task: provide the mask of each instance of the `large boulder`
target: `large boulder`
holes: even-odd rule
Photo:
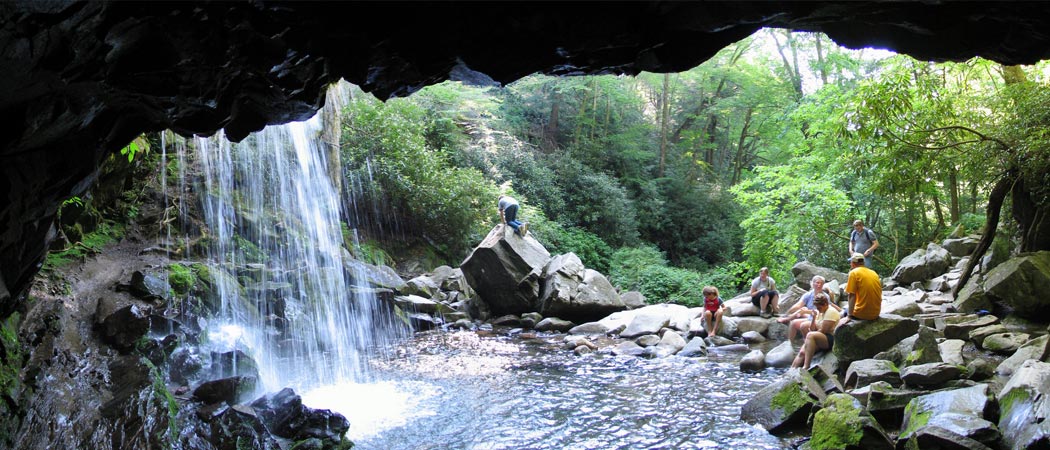
[[[951,254],[941,246],[934,243],[929,243],[926,249],[918,249],[901,261],[895,269],[891,277],[901,285],[909,285],[914,282],[928,280],[947,271],[951,264]]]
[[[870,385],[871,383],[882,381],[894,386],[899,386],[901,382],[899,370],[892,362],[878,359],[865,359],[852,362],[849,366],[847,370],[844,383],[844,387],[848,389],[853,389]]]
[[[919,327],[918,320],[891,315],[882,315],[876,320],[868,321],[854,320],[837,328],[835,332],[835,344],[832,351],[839,360],[840,367],[846,367],[853,361],[871,358],[876,354],[892,347],[906,338],[917,333]]]
[[[302,404],[301,397],[288,387],[274,394],[261,396],[250,404],[266,426],[274,435],[294,441],[302,441],[310,439],[318,439],[322,444],[321,448],[345,448],[349,443],[344,436],[349,428],[349,423],[345,417],[329,410],[312,409]]]
[[[795,280],[796,285],[806,291],[811,289],[810,282],[814,276],[819,275],[824,277],[826,281],[830,281],[834,280],[843,285],[847,282],[848,274],[831,269],[817,266],[807,261],[800,261],[793,266],[791,270]]]
[[[358,284],[381,288],[388,288],[396,291],[400,291],[405,288],[406,283],[394,269],[388,266],[382,265],[373,265],[354,258],[347,250],[343,249],[343,259],[344,271]]]
[[[1043,251],[1012,258],[989,272],[985,277],[984,286],[985,292],[995,300],[1001,301],[1013,307],[1014,313],[1020,316],[1033,319],[1044,319],[1050,311],[1050,301],[1046,300],[1046,287],[1050,285],[1050,251]]]
[[[746,422],[759,425],[774,434],[786,432],[804,425],[811,412],[823,402],[826,397],[824,390],[809,372],[793,368],[776,381],[762,389],[741,407],[741,418]]]
[[[963,371],[964,367],[942,362],[934,362],[923,364],[913,365],[901,369],[900,378],[906,385],[927,388],[934,388],[942,386],[951,380],[959,378]]]
[[[764,362],[767,367],[783,368],[790,367],[797,353],[790,342],[785,341],[767,352],[764,357]]]
[[[1028,360],[1019,367],[997,395],[1000,408],[998,424],[1006,448],[1025,449],[1050,447],[1050,394],[1050,365],[1044,362]]]
[[[830,394],[823,403],[823,408],[816,412],[813,419],[812,438],[809,442],[809,448],[816,450],[844,449],[849,450],[870,450],[879,449],[892,450],[894,446],[893,442],[879,424],[861,405],[856,399],[849,394]]]
[[[977,247],[979,242],[979,237],[971,236],[967,236],[961,238],[947,239],[942,242],[942,247],[955,257],[962,257],[970,255]]]
[[[983,285],[983,275],[978,274],[973,277],[962,287],[953,303],[954,308],[959,312],[970,313],[980,310],[991,311],[993,307],[992,299],[987,294]]]
[[[995,373],[1004,376],[1011,376],[1028,360],[1042,361],[1046,362],[1050,355],[1050,335],[1044,335],[1029,341],[1024,344],[1012,355],[1001,362],[995,369]]]
[[[502,225],[497,225],[461,264],[461,268],[468,283],[494,315],[518,314],[535,310],[539,295],[539,274],[550,259],[550,253],[530,235],[521,237],[516,234],[506,232]]]
[[[599,319],[615,312],[622,311],[629,308],[605,276],[594,270],[586,268],[574,252],[553,257],[544,268],[539,310],[544,316],[555,316],[581,322]]]
[[[957,414],[974,418],[982,419],[993,411],[994,407],[988,396],[988,384],[978,384],[970,387],[936,392],[914,398],[906,407],[898,444],[903,444],[922,428],[932,421],[939,423],[935,417],[944,414]]]

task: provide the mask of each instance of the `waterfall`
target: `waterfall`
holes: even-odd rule
[[[348,273],[343,236],[354,232],[341,226],[339,190],[330,178],[322,136],[322,112],[308,121],[268,127],[235,144],[220,135],[194,139],[190,148],[203,184],[196,188],[203,224],[202,243],[194,246],[213,268],[215,289],[220,298],[206,322],[203,341],[216,351],[242,350],[257,362],[262,389],[270,391],[288,386],[300,390],[341,383],[370,381],[369,358],[407,334],[404,327],[369,287],[354,284],[363,274]]]

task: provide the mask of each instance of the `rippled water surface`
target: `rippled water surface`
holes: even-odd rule
[[[562,335],[530,339],[502,336],[481,336],[473,332],[434,332],[417,335],[397,349],[395,358],[376,364],[380,383],[331,386],[304,393],[304,400],[310,407],[336,409],[352,422],[348,437],[361,449],[536,449],[761,448],[776,449],[790,447],[794,441],[769,435],[764,429],[740,421],[740,408],[755,392],[784,373],[773,369],[756,374],[740,373],[737,364],[741,353],[695,358],[673,357],[655,360],[599,354],[578,357],[560,346]]]

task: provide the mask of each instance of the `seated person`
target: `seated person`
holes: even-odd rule
[[[774,314],[779,314],[779,295],[776,289],[775,280],[769,276],[769,269],[766,267],[761,267],[759,276],[753,280],[750,292],[752,303],[759,308],[761,317],[767,318]],[[769,312],[766,311],[768,306]]]
[[[800,297],[800,298],[794,305],[789,308],[787,315],[778,319],[779,323],[789,323],[788,340],[792,341],[796,335],[804,336],[810,331],[809,326],[811,321],[809,316],[816,314],[815,307],[813,301],[815,294],[821,292],[825,293],[831,301],[830,306],[841,313],[842,308],[834,302],[834,296],[830,289],[825,286],[825,278],[819,275],[815,275],[811,280],[811,285],[812,289]]]
[[[814,303],[817,313],[811,317],[810,330],[806,335],[803,345],[793,362],[792,367],[801,367],[805,370],[809,369],[813,356],[817,351],[830,350],[834,342],[834,332],[840,318],[839,312],[829,306],[830,298],[824,293],[819,293],[814,296]]]
[[[717,288],[713,286],[705,286],[702,291],[704,298],[704,307],[703,318],[708,337],[715,335],[719,328],[724,309],[724,303],[720,296]]]

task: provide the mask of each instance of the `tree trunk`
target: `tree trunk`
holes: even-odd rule
[[[949,172],[948,188],[950,197],[949,214],[952,225],[960,223],[960,215],[961,217],[959,202],[959,186],[957,172],[956,168],[952,167]]]
[[[985,230],[975,250],[971,253],[969,261],[960,278],[959,282],[953,290],[953,297],[958,298],[958,293],[968,282],[974,269],[993,242],[996,233],[1002,206],[1007,195],[1017,180],[1017,172],[1012,170],[1002,176],[997,182],[990,193],[987,211]]]
[[[665,72],[663,79],[663,87],[660,99],[660,114],[661,118],[660,135],[660,153],[658,177],[664,177],[667,143],[668,117],[669,110],[668,103],[669,80],[670,74]]]
[[[815,36],[815,40],[816,50],[822,84],[822,86],[828,84],[828,74],[827,70],[825,57],[822,46],[822,34],[818,33]]]

